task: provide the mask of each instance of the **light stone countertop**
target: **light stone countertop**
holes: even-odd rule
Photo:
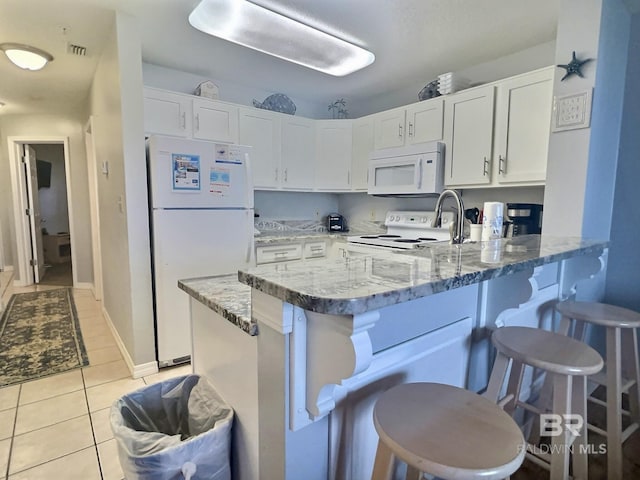
[[[252,336],[257,335],[258,331],[257,323],[251,320],[251,287],[239,282],[237,274],[229,274],[220,276],[205,277],[193,279],[179,280],[178,286],[192,297],[199,301]]]
[[[438,243],[407,253],[379,253],[329,260],[316,260],[288,265],[286,270],[276,268],[272,265],[263,265],[239,272],[238,277],[241,282],[267,294],[310,311],[331,314],[356,314],[487,280],[541,265],[585,254],[599,254],[609,245],[606,241],[535,235],[528,235],[490,242],[470,243],[459,245]]]

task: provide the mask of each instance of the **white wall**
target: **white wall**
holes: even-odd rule
[[[591,128],[551,133],[550,137],[546,184],[544,201],[545,211],[543,222],[543,231],[548,234],[559,235],[580,236],[582,232],[587,171],[589,160],[589,147]],[[576,51],[577,59],[591,58],[595,60],[585,64],[582,70],[584,79],[575,75],[562,82],[563,70],[556,70],[554,86],[554,95],[559,96],[591,89],[595,86],[602,0],[561,0],[560,6],[556,44],[556,64],[567,64],[571,59],[572,51]]]
[[[80,114],[44,114],[42,115],[16,115],[0,116],[0,169],[3,173],[0,177],[0,220],[3,224],[4,248],[6,263],[12,266],[16,260],[15,255],[16,249],[12,199],[7,137],[16,136],[25,138],[50,137],[69,138],[70,159],[71,201],[73,205],[73,218],[69,220],[73,223],[75,236],[72,248],[74,249],[76,262],[74,266],[79,283],[91,283],[93,280],[90,221],[87,179],[86,157],[82,131],[82,122]]]
[[[547,42],[491,61],[472,66],[455,73],[475,85],[486,83],[554,64],[555,58],[555,42]],[[388,92],[374,98],[364,99],[347,103],[351,118],[354,118],[417,102],[418,98],[418,93],[430,80],[395,91]]]
[[[143,79],[144,85],[188,94],[192,94],[199,83],[209,80],[214,82],[219,88],[219,99],[225,101],[242,105],[252,106],[252,99],[262,102],[265,98],[274,93],[281,93],[263,90],[256,86],[249,85],[250,82],[258,81],[260,77],[249,78],[247,84],[243,83],[241,78],[232,82],[202,76],[148,63],[143,63]],[[298,97],[290,98],[296,106],[296,111],[295,115],[310,118],[331,118],[327,109],[327,105],[310,102]]]
[[[148,219],[142,107],[142,82],[140,41],[135,19],[118,13],[111,33],[98,64],[91,89],[89,114],[94,116],[93,134],[97,165],[108,162],[109,175],[99,175],[98,182],[103,274],[104,306],[134,364],[139,365],[155,361],[155,350],[152,309]]]
[[[338,199],[336,194],[311,192],[255,191],[254,198],[255,212],[259,215],[261,220],[316,220],[321,221],[328,214],[338,211]]]
[[[38,188],[38,196],[43,226],[49,234],[55,234],[61,232],[69,232],[68,209],[65,170],[64,145],[59,144],[34,144],[33,147],[36,153],[36,159],[51,163],[51,171],[50,188]]]

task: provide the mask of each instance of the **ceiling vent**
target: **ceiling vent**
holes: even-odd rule
[[[70,43],[68,43],[67,46],[67,53],[71,55],[80,56],[86,56],[87,52],[87,51],[86,47]]]

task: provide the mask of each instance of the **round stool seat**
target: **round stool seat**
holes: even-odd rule
[[[383,394],[376,403],[374,410],[374,424],[382,442],[387,445],[394,455],[420,471],[444,478],[466,479],[485,478],[490,479],[508,477],[521,465],[526,451],[523,435],[514,420],[493,402],[472,392],[448,385],[431,383],[409,383],[396,386]]]
[[[496,348],[507,356],[532,366],[554,373],[565,375],[591,375],[600,371],[603,366],[603,360],[599,353],[584,343],[566,336],[540,329],[527,327],[504,327],[495,330],[492,336],[492,341]]]
[[[607,327],[626,328],[640,328],[640,313],[621,307],[602,303],[588,302],[565,301],[557,304],[555,308],[563,316]]]

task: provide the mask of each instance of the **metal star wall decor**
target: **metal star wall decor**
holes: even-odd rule
[[[572,60],[567,64],[561,64],[556,66],[562,68],[566,69],[566,73],[561,79],[562,82],[571,75],[575,74],[584,79],[584,77],[581,71],[582,66],[592,60],[590,58],[583,60],[577,60],[575,51],[572,52]]]

